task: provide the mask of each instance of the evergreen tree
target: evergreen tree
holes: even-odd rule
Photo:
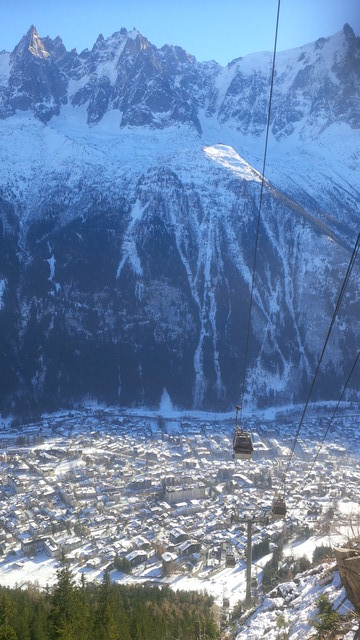
[[[74,580],[71,572],[63,556],[61,566],[57,573],[57,584],[54,590],[51,601],[52,638],[55,640],[77,640],[75,633],[74,622],[77,616],[76,611],[76,604]]]
[[[92,624],[92,616],[90,608],[89,596],[86,585],[83,572],[81,575],[81,583],[80,587],[74,589],[74,601],[75,609],[73,619],[73,626],[76,633],[76,640],[92,640],[93,637],[91,632]]]
[[[332,606],[327,595],[323,594],[317,599],[316,603],[318,608],[317,616],[313,623],[313,624],[317,631],[317,635],[316,637],[322,640],[326,640],[330,638],[334,632],[339,618],[339,614],[332,610]]]
[[[33,604],[29,597],[29,593],[20,589],[16,589],[13,593],[13,603],[15,607],[16,613],[14,617],[14,629],[18,638],[22,640],[31,640],[30,630],[33,613]]]
[[[3,592],[0,596],[0,640],[17,640],[17,635],[13,626],[13,624],[15,613],[15,608],[13,603],[11,599],[7,593]]]
[[[105,571],[102,585],[88,587],[83,576],[80,587],[75,586],[73,575],[64,560],[57,576],[57,583],[52,592],[43,593],[36,589],[25,590],[0,588],[0,640],[164,640],[171,637],[181,640],[198,640],[199,634],[208,640],[218,638],[218,633],[211,611],[213,599],[196,594],[175,593],[166,587],[130,586],[111,584],[109,572]]]
[[[30,627],[30,640],[48,640],[48,635],[47,631],[48,625],[48,618],[44,606],[39,605],[34,608],[34,613],[31,620]]]
[[[120,640],[121,636],[119,634],[114,615],[114,609],[112,599],[110,575],[108,570],[105,570],[103,580],[99,594],[98,603],[95,619],[95,635],[98,640]]]

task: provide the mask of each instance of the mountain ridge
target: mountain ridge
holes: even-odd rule
[[[95,124],[99,122],[108,108],[119,109],[122,113],[121,126],[140,126],[146,124],[159,127],[162,123],[155,118],[155,114],[167,113],[166,125],[173,121],[182,123],[187,122],[200,132],[196,108],[203,107],[211,114],[215,107],[213,94],[219,94],[211,82],[204,100],[199,84],[206,82],[205,70],[209,68],[219,76],[230,75],[231,79],[225,91],[224,100],[217,105],[221,122],[227,121],[229,116],[238,117],[239,107],[236,96],[248,96],[249,110],[244,109],[238,125],[248,129],[251,122],[251,110],[259,98],[266,103],[268,96],[268,78],[254,76],[251,61],[258,61],[259,54],[251,54],[233,61],[224,69],[216,63],[198,63],[195,58],[179,47],[165,45],[159,50],[136,30],[129,32],[124,28],[105,39],[100,35],[90,52],[87,48],[79,54],[74,50],[67,52],[59,36],[53,41],[49,38],[42,39],[33,25],[10,55],[10,89],[19,59],[29,55],[41,62],[40,78],[47,84],[52,96],[51,81],[56,69],[58,83],[65,69],[69,80],[75,81],[75,91],[68,91],[67,100],[77,107],[87,102],[88,124]],[[330,96],[334,102],[333,115],[341,119],[349,107],[346,93],[353,93],[348,85],[355,79],[359,85],[359,75],[356,64],[360,57],[360,38],[356,37],[350,26],[346,24],[342,31],[329,38],[322,38],[311,44],[291,50],[292,66],[296,55],[297,68],[292,80],[289,93],[291,122],[285,122],[290,108],[284,114],[284,105],[278,104],[276,92],[284,82],[283,59],[289,63],[289,52],[277,53],[277,60],[272,129],[275,136],[291,134],[295,122],[304,114],[298,96],[299,89],[307,96],[313,118],[321,117],[324,97],[316,81],[314,61],[326,67],[326,60],[332,60],[327,51],[335,46],[338,52],[342,51],[343,57],[350,56],[354,65],[349,65],[346,84],[342,96],[333,95],[338,74],[343,73],[343,64],[337,60],[327,71],[327,100]],[[253,121],[251,132],[257,136],[266,126],[267,109],[262,107],[262,118]],[[19,107],[19,102],[11,105],[11,97],[4,95],[3,103],[10,102],[2,111],[5,116]],[[350,126],[360,127],[360,112],[353,100],[350,107],[355,111]],[[57,112],[35,110],[35,115],[46,122]],[[177,84],[168,80],[180,72],[182,76]],[[189,97],[195,103],[195,110],[189,110]],[[271,54],[263,53],[261,57],[269,63]],[[61,104],[57,95],[53,97],[59,111]],[[287,69],[286,82],[292,76]],[[312,84],[305,93],[303,88],[309,85],[309,80]],[[136,101],[131,85],[135,84]],[[76,88],[76,82],[81,82],[82,86]]]

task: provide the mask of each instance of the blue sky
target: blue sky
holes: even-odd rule
[[[76,48],[79,52],[85,48],[91,48],[100,32],[107,37],[124,26],[130,31],[134,26],[157,47],[167,44],[180,45],[199,60],[214,59],[224,65],[236,58],[252,52],[272,50],[278,0],[9,0],[2,5],[0,24],[0,49],[11,51],[33,23],[41,36],[61,36],[67,49]],[[360,0],[281,0],[278,50],[300,46],[323,36],[328,36],[340,30],[347,21],[352,26],[356,35],[360,37]]]

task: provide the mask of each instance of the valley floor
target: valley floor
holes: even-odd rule
[[[0,440],[0,477],[1,489],[0,524],[0,584],[8,586],[38,584],[42,589],[55,583],[60,554],[64,552],[76,577],[83,573],[88,582],[101,581],[105,567],[110,569],[112,580],[121,583],[166,583],[176,590],[194,590],[211,594],[221,609],[224,625],[246,595],[246,529],[240,518],[252,517],[263,520],[252,526],[254,548],[268,540],[270,554],[252,563],[252,596],[263,602],[239,633],[238,639],[264,636],[264,625],[269,628],[267,638],[277,637],[279,616],[283,616],[293,640],[308,637],[312,628],[309,620],[316,612],[317,593],[325,580],[326,592],[339,610],[348,607],[337,573],[327,565],[314,573],[304,574],[282,587],[283,591],[262,600],[262,574],[264,566],[281,540],[284,556],[311,558],[316,547],[342,545],[360,532],[360,440],[357,429],[358,417],[353,407],[348,406],[329,433],[320,452],[319,445],[327,426],[327,407],[315,407],[304,425],[286,479],[287,520],[272,521],[271,500],[281,488],[298,417],[295,409],[245,419],[254,439],[254,454],[250,463],[232,459],[233,415],[179,414],[169,408],[160,412],[129,412],[90,406],[81,411],[45,416],[41,422],[16,429],[5,423]]]

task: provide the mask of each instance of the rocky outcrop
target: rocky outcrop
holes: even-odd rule
[[[336,548],[334,552],[342,582],[345,588],[348,597],[358,614],[360,614],[360,549],[352,548]]]

